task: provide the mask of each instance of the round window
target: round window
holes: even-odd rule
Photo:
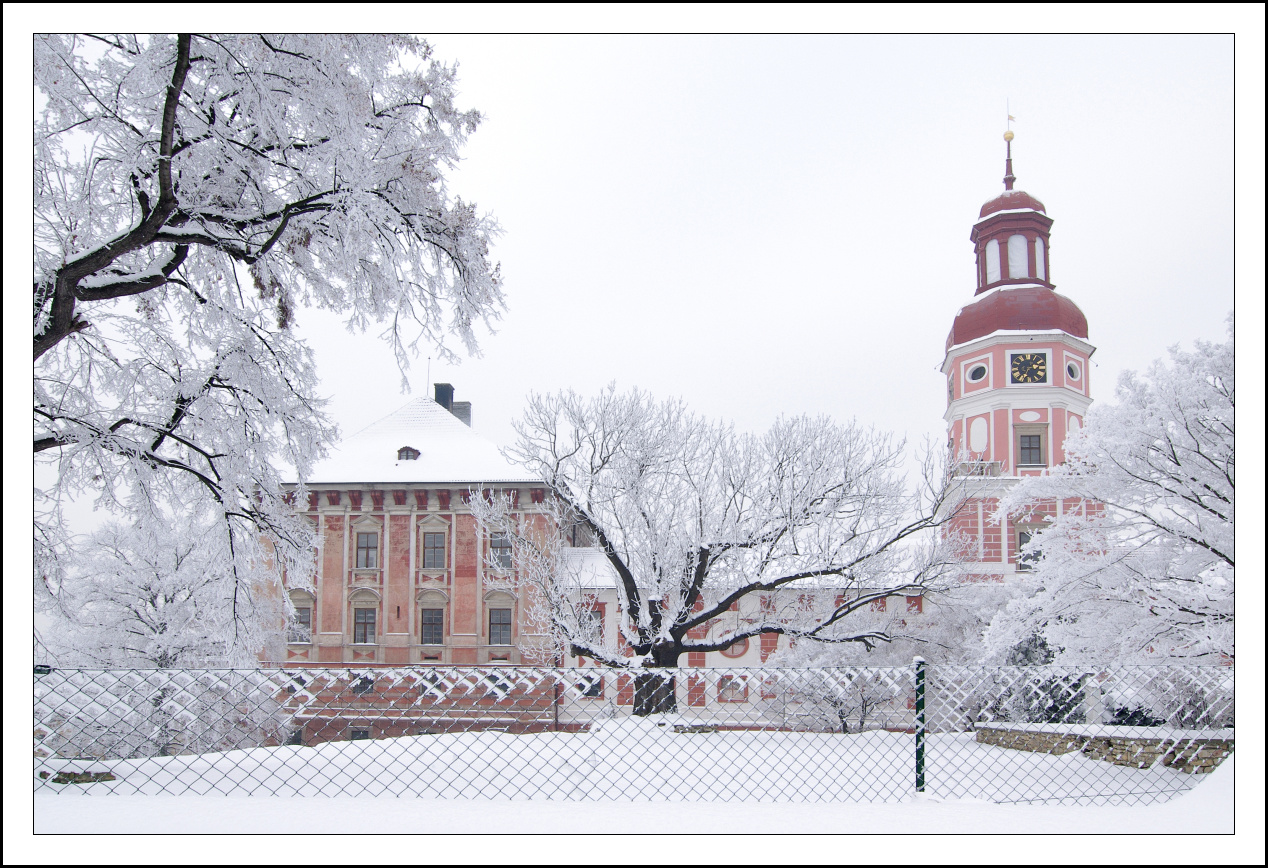
[[[722,656],[730,658],[738,658],[744,655],[748,649],[748,639],[742,639],[727,648],[721,650]]]
[[[1081,372],[1078,364],[1074,362],[1067,363],[1066,371],[1069,378],[1076,381],[1080,379]]]
[[[970,382],[978,382],[985,378],[987,374],[987,369],[985,365],[977,365],[968,371],[968,378]]]

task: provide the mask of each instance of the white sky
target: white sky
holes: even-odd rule
[[[610,381],[683,398],[693,410],[759,432],[781,414],[829,414],[910,436],[943,439],[946,386],[938,368],[952,318],[974,295],[974,256],[968,236],[981,204],[1002,191],[1006,99],[1014,116],[1016,185],[1040,198],[1053,218],[1051,268],[1056,287],[1084,310],[1094,345],[1093,397],[1107,399],[1122,369],[1143,369],[1171,345],[1222,339],[1234,298],[1234,76],[1232,36],[440,36],[429,37],[439,58],[460,62],[460,104],[486,114],[451,182],[453,191],[495,215],[505,229],[494,250],[503,267],[508,308],[497,335],[482,339],[483,357],[454,365],[431,362],[431,381],[453,382],[457,399],[473,401],[474,428],[505,445],[529,391],[568,388],[592,395]],[[370,335],[348,336],[328,318],[306,313],[297,321],[312,340],[332,412],[347,434],[405,402],[387,345]],[[429,394],[425,356],[410,370],[414,394]]]

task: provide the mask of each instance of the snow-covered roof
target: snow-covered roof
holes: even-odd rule
[[[586,588],[616,588],[619,577],[607,557],[601,549],[596,547],[563,548],[561,555],[564,568],[570,577],[574,577],[580,586]]]
[[[420,397],[346,438],[324,459],[316,464],[309,480],[310,485],[334,484],[417,483],[530,483],[541,482],[531,474],[507,461],[492,441],[478,434],[432,399]],[[404,447],[410,447],[420,454],[415,460],[399,460],[398,453]]]

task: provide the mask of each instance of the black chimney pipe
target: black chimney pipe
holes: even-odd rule
[[[454,387],[448,383],[437,383],[434,385],[435,399],[436,403],[443,407],[448,411],[452,412],[453,403]]]

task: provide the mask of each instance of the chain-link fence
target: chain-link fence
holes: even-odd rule
[[[248,670],[103,670],[35,668],[34,789],[53,792],[424,796],[445,798],[648,799],[894,802],[914,794],[1006,802],[1129,804],[1165,800],[1192,787],[1233,749],[1233,671],[1231,667],[968,667],[918,664],[903,668],[617,670],[594,668],[474,667],[297,668]]]

